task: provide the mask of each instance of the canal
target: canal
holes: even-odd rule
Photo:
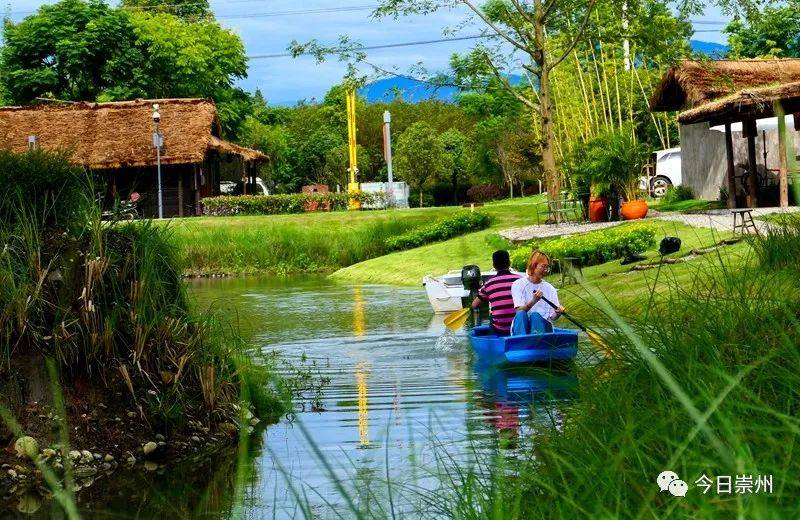
[[[196,309],[217,312],[234,325],[257,352],[279,354],[278,366],[285,376],[316,382],[296,400],[295,412],[276,424],[258,429],[249,446],[194,458],[150,473],[118,474],[78,494],[79,508],[86,518],[352,518],[358,513],[365,518],[430,518],[437,516],[430,497],[443,497],[467,472],[481,472],[500,462],[512,472],[518,459],[532,456],[531,432],[538,428],[560,428],[578,391],[575,373],[532,368],[509,371],[480,366],[472,356],[465,333],[446,333],[442,316],[434,316],[422,287],[347,286],[316,277],[207,279],[190,281],[189,292]],[[30,504],[20,503],[17,512],[28,507],[36,517],[47,518],[54,512],[52,503],[39,504],[33,497]]]

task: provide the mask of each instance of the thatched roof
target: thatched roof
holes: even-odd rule
[[[756,89],[762,87],[772,87],[800,81],[800,59],[773,59],[771,60],[719,60],[709,61],[683,60],[678,66],[670,69],[659,83],[650,101],[651,111],[669,111],[686,110],[736,94],[749,89]]]
[[[711,102],[706,103],[681,113],[678,118],[679,122],[683,124],[690,124],[705,121],[728,122],[740,121],[745,118],[763,118],[775,116],[773,102],[781,100],[785,114],[800,110],[800,80],[795,82],[772,86],[742,90],[733,94]]]
[[[161,130],[164,136],[164,147],[162,151],[162,164],[193,164],[203,162],[209,149],[238,156],[247,161],[262,161],[268,159],[263,153],[220,140],[221,129],[214,101],[201,99],[162,99],[104,103],[84,103],[0,108],[0,145],[20,153],[28,148],[28,136],[35,135],[39,147],[48,150],[68,150],[74,162],[92,169],[113,169],[127,167],[153,166],[157,163],[153,142],[153,127],[152,120],[153,104],[158,103],[161,116]]]

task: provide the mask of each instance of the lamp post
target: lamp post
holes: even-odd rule
[[[391,115],[388,110],[384,112],[384,154],[387,165],[388,181],[388,203],[390,207],[394,206],[394,191],[393,172],[392,153],[391,130]]]
[[[163,146],[163,136],[160,130],[160,121],[161,117],[159,111],[159,105],[154,103],[152,116],[154,128],[153,139],[153,144],[157,152],[157,169],[158,191],[158,203],[159,219],[163,219],[163,196],[162,189],[161,166],[161,150]]]

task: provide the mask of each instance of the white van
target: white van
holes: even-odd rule
[[[681,147],[668,149],[656,151],[651,155],[646,176],[641,177],[640,182],[640,189],[649,191],[652,196],[657,197],[662,197],[670,186],[680,186],[682,181],[681,172]]]

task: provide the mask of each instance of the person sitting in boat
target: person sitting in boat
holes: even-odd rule
[[[507,250],[499,250],[494,252],[492,256],[493,265],[497,274],[491,278],[479,289],[478,294],[471,305],[473,309],[479,308],[482,302],[488,302],[490,306],[491,326],[494,333],[498,336],[509,336],[512,322],[516,313],[511,292],[511,285],[521,277],[510,272],[510,256]]]
[[[520,335],[533,334],[553,331],[552,323],[558,319],[565,309],[560,306],[556,288],[542,278],[550,271],[550,260],[547,255],[539,251],[534,251],[529,259],[526,271],[527,275],[514,282],[511,287],[512,298],[516,313],[512,326],[511,335]],[[555,308],[545,301],[545,298],[554,304]]]

